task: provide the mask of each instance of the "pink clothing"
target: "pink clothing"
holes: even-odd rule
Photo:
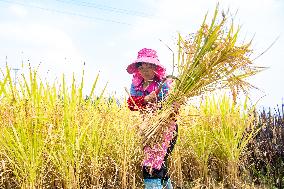
[[[130,96],[127,101],[129,109],[134,111],[141,110],[152,104],[147,103],[144,98],[152,92],[155,91],[157,98],[157,102],[161,101],[165,99],[172,84],[172,80],[164,80],[166,77],[166,68],[162,65],[161,65],[157,55],[157,53],[154,49],[142,48],[138,53],[137,59],[129,65],[127,67],[127,71],[129,74],[133,74],[132,82],[130,90]],[[163,140],[161,144],[155,144],[152,148],[149,146],[144,146],[144,158],[142,163],[143,167],[143,178],[149,177],[149,173],[151,178],[157,178],[154,176],[148,171],[144,172],[144,168],[150,168],[150,170],[155,169],[154,173],[155,172],[161,174],[163,174],[158,177],[166,178],[167,174],[165,162],[168,156],[172,150],[174,146],[176,140],[177,134],[177,126],[175,121],[171,121],[169,127],[166,128],[163,134]],[[143,88],[143,84],[144,80],[142,76],[139,72],[140,63],[147,63],[156,65],[155,68],[155,76],[150,84],[147,88]]]
[[[148,146],[147,145],[144,149],[144,154],[143,166],[150,167],[159,170],[161,169],[162,165],[164,162],[164,158],[166,155],[167,151],[170,146],[170,143],[171,141],[174,137],[175,136],[176,124],[175,122],[171,122],[171,124],[169,128],[164,132],[163,137],[164,139],[162,144],[155,144],[152,149]]]
[[[165,74],[166,69],[165,68],[160,62],[158,58],[157,53],[155,50],[147,48],[143,48],[138,52],[137,59],[129,65],[128,64],[127,71],[130,74],[136,73],[138,71],[136,65],[136,63],[142,62],[149,63],[153,64],[157,66],[157,76],[161,75],[163,77]]]

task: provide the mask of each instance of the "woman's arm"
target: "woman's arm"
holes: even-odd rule
[[[145,100],[145,96],[144,96],[136,90],[133,84],[131,84],[130,91],[130,93],[127,101],[129,109],[133,111],[137,111],[143,109],[146,105]]]
[[[146,105],[145,102],[144,98],[146,97],[143,96],[130,96],[127,101],[128,105],[128,108],[133,111],[137,111],[143,109],[145,106]]]

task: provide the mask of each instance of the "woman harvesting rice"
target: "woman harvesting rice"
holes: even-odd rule
[[[175,114],[172,110],[172,104],[175,103],[183,105],[187,103],[188,99],[194,97],[221,89],[228,89],[232,91],[234,100],[236,99],[236,95],[243,91],[246,95],[253,86],[245,80],[245,79],[263,70],[264,68],[251,65],[252,61],[250,57],[252,53],[251,45],[252,41],[246,42],[238,42],[238,35],[241,27],[236,28],[232,22],[229,27],[226,26],[227,20],[226,14],[222,12],[220,21],[219,16],[218,4],[210,24],[206,24],[206,14],[200,28],[196,33],[190,34],[189,39],[184,39],[180,34],[178,37],[178,51],[177,62],[178,74],[177,81],[168,94],[168,84],[162,84],[161,91],[159,89],[159,83],[163,83],[165,75],[165,69],[160,63],[154,50],[148,49],[143,49],[139,51],[137,60],[127,67],[127,71],[133,75],[133,81],[131,87],[131,96],[128,100],[130,109],[144,111],[147,107],[156,108],[157,101],[163,102],[163,107],[154,113],[154,116],[144,116],[142,131],[144,151],[145,155],[143,164],[144,175],[145,179],[148,173],[152,176],[155,170],[163,170],[164,163],[172,147],[175,140],[174,130],[177,130],[175,122]],[[147,74],[143,72],[147,72],[143,70],[148,70]],[[166,95],[166,100],[162,101]]]
[[[130,96],[128,99],[128,105],[131,110],[135,111],[139,110],[144,117],[151,115],[157,107],[157,103],[165,99],[168,93],[170,85],[170,82],[165,80],[165,73],[166,69],[161,65],[155,50],[151,49],[143,48],[138,53],[137,59],[127,67],[127,72],[134,75],[133,76],[130,92]],[[164,132],[162,142],[156,144],[152,147],[148,146],[143,146],[144,154],[144,158],[142,163],[145,188],[162,188],[164,185],[167,188],[172,188],[168,174],[167,161],[169,155],[173,149],[177,138],[177,123],[172,119],[169,123],[168,129]],[[174,106],[177,113],[177,105]]]

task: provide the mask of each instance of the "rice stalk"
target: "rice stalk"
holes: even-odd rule
[[[6,75],[9,82],[6,86],[2,86],[6,95],[2,102],[7,103],[4,112],[7,116],[8,121],[3,123],[1,130],[2,134],[0,138],[1,148],[1,154],[13,169],[13,173],[17,179],[19,184],[23,188],[36,188],[39,184],[38,180],[42,180],[42,167],[44,167],[43,154],[44,148],[44,130],[43,123],[45,122],[44,115],[40,108],[41,95],[37,95],[33,94],[43,92],[33,84],[31,100],[21,99],[19,93],[10,76],[10,70],[7,65]],[[32,79],[36,76],[36,72],[31,72]]]
[[[185,104],[189,98],[220,89],[229,88],[233,89],[238,92],[241,90],[246,93],[253,86],[244,80],[245,79],[261,71],[263,68],[257,67],[253,65],[249,55],[252,53],[251,47],[251,41],[242,44],[237,43],[240,29],[238,26],[236,30],[233,21],[228,28],[226,28],[227,20],[225,13],[222,13],[221,20],[217,20],[220,13],[217,5],[211,24],[207,25],[206,22],[207,14],[200,28],[194,36],[188,40],[184,39],[180,34],[178,37],[178,67],[179,75],[165,102],[162,102],[162,109],[158,111],[157,116],[150,117],[147,126],[143,131],[144,137],[143,144],[151,146],[156,143],[160,143],[162,139],[160,136],[169,124],[170,120],[175,118],[175,114],[172,108],[172,104],[175,102],[181,105]]]

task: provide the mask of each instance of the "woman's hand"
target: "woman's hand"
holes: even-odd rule
[[[148,103],[155,103],[157,100],[157,96],[155,92],[156,91],[152,91],[149,95],[145,96],[144,101]]]

